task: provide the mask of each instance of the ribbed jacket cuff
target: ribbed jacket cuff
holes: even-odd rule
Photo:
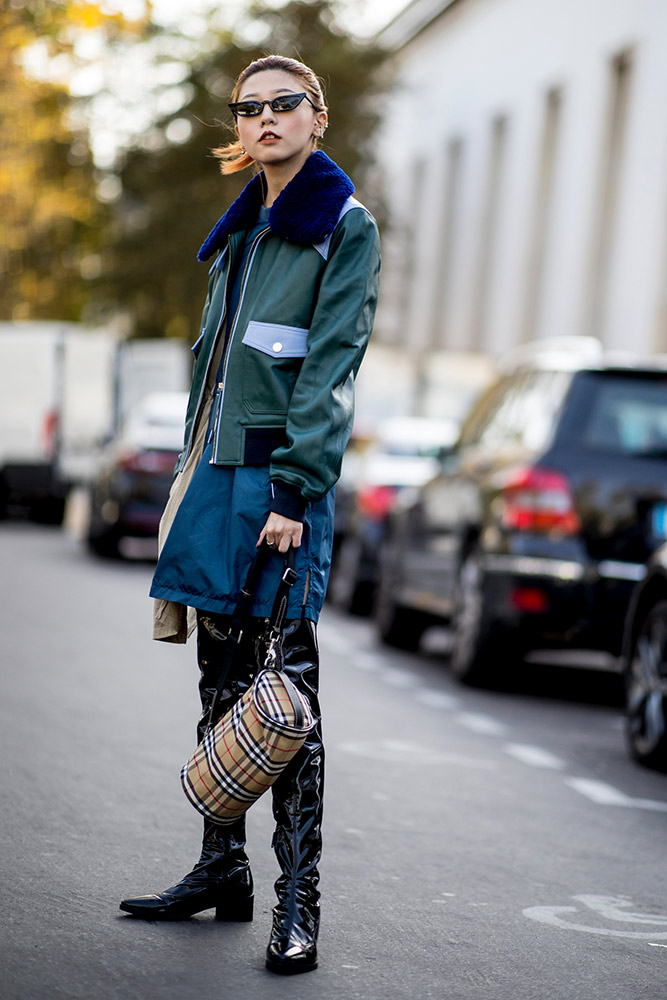
[[[298,488],[281,482],[273,481],[272,486],[273,497],[271,503],[271,511],[289,519],[304,522],[308,501],[304,499]]]

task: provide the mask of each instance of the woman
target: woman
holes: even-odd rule
[[[306,65],[278,55],[251,62],[236,82],[231,105],[238,141],[216,152],[224,174],[256,164],[261,168],[210,233],[198,254],[201,261],[214,258],[195,359],[184,446],[161,528],[161,553],[150,593],[156,598],[155,639],[184,642],[196,619],[202,712],[197,735],[200,740],[217,681],[221,646],[247,570],[257,546],[264,541],[281,554],[294,546],[298,579],[288,609],[284,647],[287,674],[309,700],[318,722],[301,751],[273,787],[274,847],[281,870],[266,963],[273,972],[292,973],[315,969],[319,917],[318,864],[320,856],[324,754],[320,726],[316,624],[327,586],[333,530],[333,493],[353,419],[353,382],[370,336],[377,298],[379,251],[377,229],[371,214],[352,197],[353,183],[316,145],[327,127],[327,109],[318,79]],[[163,893],[124,900],[122,910],[147,919],[186,917],[214,906],[220,920],[252,920],[253,888],[245,846],[245,818],[225,827],[205,822],[202,853],[192,872]],[[248,688],[254,672],[254,641],[269,614],[283,560],[277,556],[263,573],[232,676],[226,681],[224,711]]]

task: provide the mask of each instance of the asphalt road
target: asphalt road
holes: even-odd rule
[[[201,823],[179,789],[178,769],[191,750],[197,712],[195,650],[150,641],[149,563],[95,561],[65,533],[16,523],[0,524],[2,829],[0,932],[0,996],[4,999],[187,1000],[191,998],[399,1000],[663,1000],[667,994],[667,903],[666,892],[667,778],[635,767],[625,756],[616,683],[607,676],[535,667],[518,691],[508,694],[467,691],[451,681],[441,656],[400,654],[377,647],[369,624],[325,609],[320,628],[328,766],[319,971],[283,980],[263,968],[276,868],[270,845],[271,826],[269,801],[259,801],[249,815],[249,847],[256,883],[256,915],[253,924],[217,924],[210,912],[180,923],[144,923],[120,914],[117,903],[124,895],[160,890],[183,875],[197,858]]]

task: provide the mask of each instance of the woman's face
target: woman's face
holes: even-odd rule
[[[318,111],[304,98],[293,111],[275,112],[265,103],[261,113],[252,117],[238,117],[236,121],[237,133],[247,153],[262,166],[285,164],[292,160],[297,164],[303,163],[313,148],[313,138],[321,135],[327,120],[326,113]],[[281,70],[264,70],[254,74],[245,81],[236,101],[254,100],[267,101],[284,94],[303,93],[306,89],[302,81],[296,76]]]

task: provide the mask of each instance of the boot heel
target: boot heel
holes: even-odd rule
[[[248,922],[253,921],[254,896],[250,896],[241,898],[225,900],[216,906],[216,920],[228,922]]]

